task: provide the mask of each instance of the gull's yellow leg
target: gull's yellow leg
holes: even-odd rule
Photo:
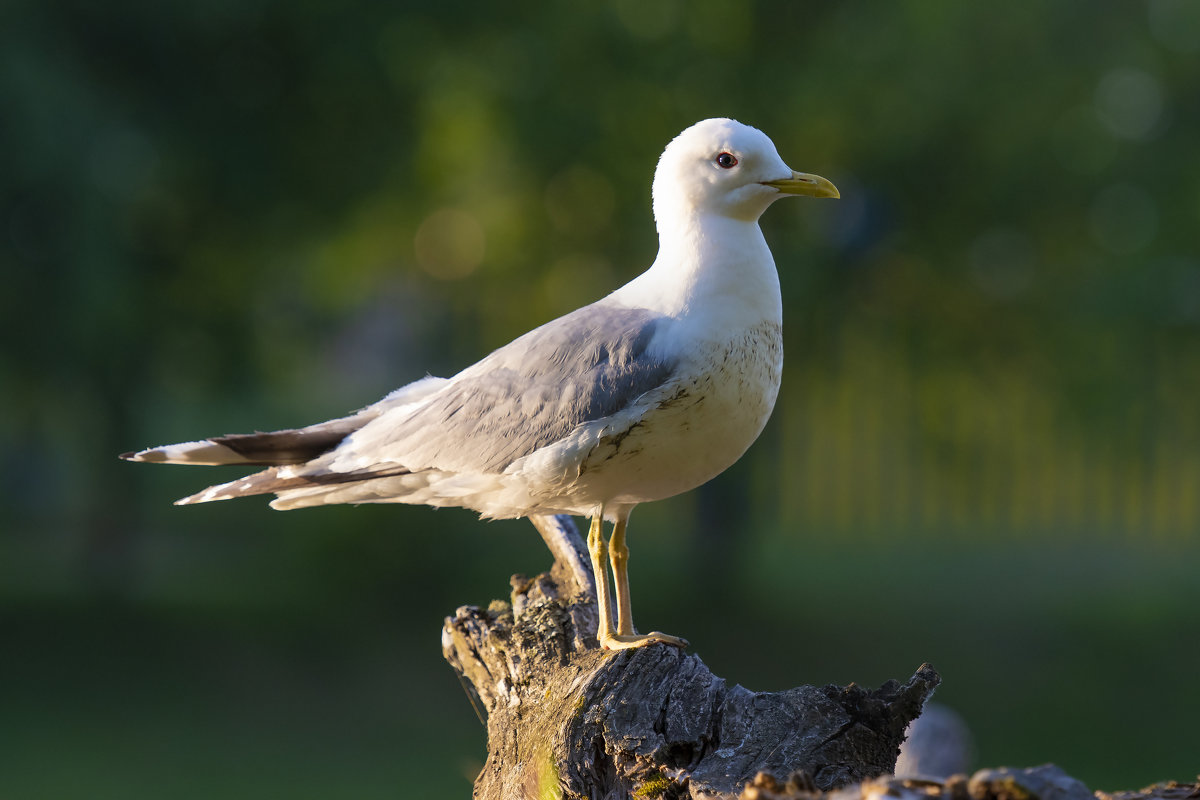
[[[655,631],[645,635],[637,634],[633,626],[627,568],[629,556],[629,551],[625,541],[628,512],[618,517],[608,547],[608,552],[616,586],[617,628],[616,634],[600,640],[601,646],[608,649],[623,649],[642,646],[654,643],[661,643],[684,648],[688,645],[686,640]],[[605,590],[607,594],[607,576],[605,576]]]
[[[620,635],[631,635],[635,633],[632,622],[631,601],[627,573],[629,550],[626,544],[626,519],[622,518],[615,523],[608,546],[610,562],[616,585],[616,601],[617,617],[616,632]]]
[[[611,598],[609,581],[605,562],[607,558],[607,546],[603,536],[603,509],[598,509],[592,518],[588,538],[588,547],[591,559],[597,593],[598,609],[598,619],[597,638],[602,647],[612,635]]]

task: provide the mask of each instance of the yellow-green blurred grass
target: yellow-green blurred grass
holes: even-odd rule
[[[1143,542],[1191,540],[1200,526],[1200,453],[1188,407],[1170,393],[1145,386],[1119,414],[1121,423],[1104,430],[1093,420],[1073,418],[1050,386],[1043,386],[1018,363],[964,368],[960,362],[916,366],[902,348],[863,339],[847,342],[836,364],[788,364],[789,379],[777,410],[781,432],[779,518],[783,530],[853,532],[876,536],[898,529],[1008,537],[1074,533]]]

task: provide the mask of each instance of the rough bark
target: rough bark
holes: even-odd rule
[[[753,692],[713,675],[698,656],[662,644],[614,653],[597,648],[595,593],[584,544],[568,518],[542,518],[534,521],[556,558],[551,570],[534,578],[513,577],[511,602],[494,601],[488,608],[462,607],[443,626],[443,652],[473,694],[488,729],[488,758],[474,786],[478,800],[521,798],[735,798],[761,773],[781,779],[801,771],[812,791],[826,791],[892,772],[905,731],[941,679],[925,664],[904,684],[892,681],[873,691],[856,686],[803,686],[776,693]]]
[[[1162,782],[1135,792],[1108,793],[1089,790],[1086,785],[1051,763],[1041,766],[1023,769],[1001,768],[979,770],[969,777],[964,774],[941,779],[890,776],[869,780],[832,792],[820,792],[804,774],[795,775],[784,782],[767,775],[758,775],[744,791],[738,800],[909,800],[1195,800],[1200,797],[1200,783]]]

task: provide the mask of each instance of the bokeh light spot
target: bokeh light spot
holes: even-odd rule
[[[419,226],[414,237],[414,252],[419,266],[434,277],[445,280],[461,279],[471,274],[483,260],[486,247],[486,236],[480,224],[471,214],[458,209],[446,208],[431,213]]]
[[[1098,83],[1095,94],[1095,105],[1097,114],[1110,131],[1121,138],[1134,139],[1146,139],[1156,132],[1163,110],[1163,94],[1159,81],[1143,69],[1119,68],[1108,72]]]

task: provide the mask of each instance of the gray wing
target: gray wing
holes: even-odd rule
[[[568,436],[578,425],[611,416],[670,379],[679,363],[650,347],[653,337],[670,318],[647,310],[593,304],[550,322],[513,341],[453,378],[419,408],[398,418],[385,414],[349,438],[336,452],[329,454],[330,462],[356,462],[353,472],[368,478],[374,461],[392,468],[400,464],[412,471],[434,468],[448,471],[498,473],[514,461]]]

